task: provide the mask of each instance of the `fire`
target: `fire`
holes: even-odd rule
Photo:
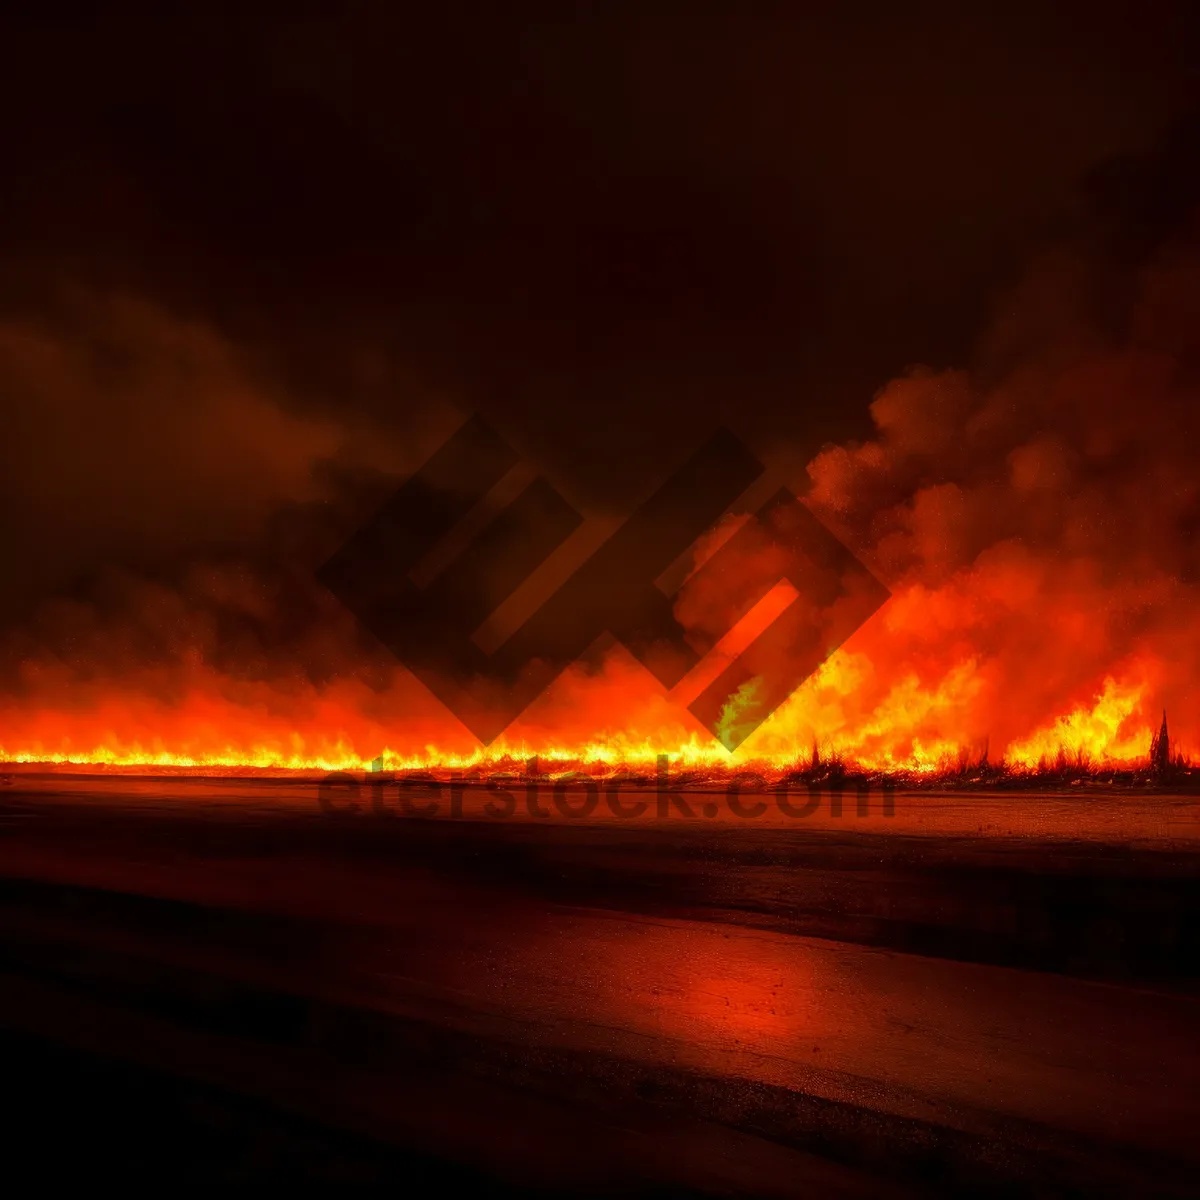
[[[107,674],[43,655],[23,662],[20,685],[31,702],[11,698],[0,706],[0,760],[25,764],[95,765],[113,770],[262,771],[459,770],[477,775],[518,770],[535,755],[545,772],[585,771],[597,775],[652,774],[659,755],[666,755],[673,769],[712,778],[747,769],[767,779],[816,766],[926,779],[965,769],[1017,772],[1063,767],[1126,771],[1146,764],[1163,694],[1177,669],[1149,644],[1110,662],[1108,632],[1080,613],[1077,589],[1085,584],[1104,594],[1087,572],[1033,559],[1018,547],[996,547],[934,586],[919,578],[893,588],[891,599],[732,753],[690,716],[686,705],[796,595],[790,585],[774,587],[672,691],[666,691],[621,646],[566,671],[497,741],[485,749],[401,667],[390,663],[382,674],[364,671],[347,650],[349,617],[331,612],[344,625],[322,633],[349,667],[318,683],[296,668],[280,674],[268,660],[249,661],[238,672],[216,666],[202,644],[152,663],[120,662]],[[174,596],[171,618],[184,629],[205,623],[214,585],[193,585],[191,606]],[[727,704],[721,720],[734,727],[760,683],[752,678]],[[156,592],[145,608],[161,622],[165,597]],[[134,611],[135,627],[149,618]]]
[[[1194,469],[1195,381],[1177,366],[1196,361],[1194,299],[1200,295],[1200,249],[1180,263],[1150,264],[1133,284],[1125,333],[1087,334],[1087,313],[1050,313],[1034,286],[1026,331],[1020,302],[996,337],[997,360],[981,372],[916,370],[888,384],[870,405],[875,434],[863,444],[829,446],[806,465],[807,485],[793,488],[819,519],[887,586],[891,597],[732,753],[689,715],[688,705],[796,594],[777,585],[669,692],[620,647],[573,665],[486,750],[404,669],[367,644],[351,617],[315,584],[311,569],[243,559],[194,564],[166,582],[115,574],[97,598],[51,602],[31,625],[0,642],[0,759],[21,763],[95,764],[116,769],[362,771],[374,764],[390,769],[510,770],[536,755],[546,770],[644,774],[665,754],[675,769],[714,775],[732,771],[858,770],[928,778],[949,772],[1117,771],[1145,767],[1163,709],[1171,713],[1171,762],[1192,749],[1200,721],[1200,558],[1196,550],[1200,489]],[[728,523],[699,548],[674,610],[682,627],[715,635],[735,610],[695,569],[734,527]],[[740,731],[761,690],[752,677],[723,708],[722,728]],[[787,446],[771,468],[789,479]]]
[[[1144,685],[1119,682],[1111,677],[1105,680],[1103,693],[1090,709],[1082,707],[1057,719],[1009,748],[1008,757],[1011,761],[1029,767],[1052,760],[1060,753],[1084,762],[1096,760],[1136,761],[1147,754],[1149,729],[1142,717],[1146,689]]]
[[[89,765],[118,770],[222,771],[457,770],[478,776],[522,770],[535,755],[547,774],[582,771],[595,775],[652,774],[659,755],[666,755],[672,769],[717,779],[734,771],[755,770],[766,779],[821,763],[874,772],[929,777],[984,758],[984,751],[955,737],[954,719],[986,689],[986,675],[974,660],[957,664],[931,685],[909,672],[882,688],[876,705],[861,713],[860,696],[870,689],[874,666],[865,652],[848,647],[829,658],[819,671],[733,754],[700,729],[629,659],[610,661],[598,677],[565,676],[540,705],[489,748],[478,747],[448,716],[430,726],[440,739],[398,740],[388,704],[404,709],[412,698],[403,694],[381,698],[360,687],[342,682],[281,712],[270,688],[231,696],[217,677],[166,706],[140,695],[108,693],[71,711],[6,712],[4,726],[18,736],[0,744],[0,760],[23,764]],[[991,766],[1030,771],[1067,759],[1097,769],[1127,769],[1145,764],[1153,731],[1147,683],[1106,678],[1097,696],[1005,746],[988,746]],[[580,736],[563,735],[563,705],[609,716],[609,723]],[[736,698],[730,703],[730,720],[736,720]]]

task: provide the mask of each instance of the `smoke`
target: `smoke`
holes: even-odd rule
[[[1190,749],[1200,729],[1200,476],[1197,472],[1200,393],[1200,222],[1180,216],[1169,239],[1120,251],[1082,239],[1045,254],[1001,297],[968,365],[911,368],[884,385],[871,404],[872,437],[828,446],[807,464],[806,503],[890,589],[892,597],[745,745],[741,756],[806,753],[814,740],[874,765],[928,763],[967,747],[1031,761],[1063,744],[1121,758],[1145,753],[1162,707]],[[135,293],[64,290],[50,307],[0,319],[0,389],[14,418],[0,455],[8,584],[0,646],[0,750],[9,754],[179,758],[334,765],[380,754],[471,753],[474,741],[315,581],[313,571],[389,490],[437,446],[456,420],[446,407],[416,395],[411,418],[377,420],[364,408],[301,405],[270,367],[222,330]],[[667,750],[711,741],[685,711],[695,680],[668,695],[620,648],[595,653],[563,675],[509,731],[505,745],[535,750],[591,743]],[[675,613],[703,643],[730,625],[730,593],[686,588]]]
[[[313,578],[313,571],[355,518],[428,452],[429,429],[447,416],[430,404],[412,434],[350,414],[341,419],[298,411],[287,391],[254,356],[215,326],[180,315],[133,292],[62,286],[49,301],[0,318],[0,390],[10,422],[0,446],[0,493],[6,566],[0,605],[0,742],[9,753],[92,753],[98,747],[154,747],[177,754],[212,755],[213,747],[244,756],[265,745],[281,755],[333,753],[350,726],[369,744],[420,710],[422,694]]]
[[[1057,253],[1040,262],[1002,302],[973,370],[913,369],[883,387],[870,407],[876,435],[864,443],[827,447],[809,466],[809,506],[861,553],[893,591],[893,600],[846,650],[862,669],[858,684],[825,719],[868,753],[883,714],[908,731],[897,753],[922,745],[993,743],[1027,757],[1073,739],[1100,751],[1130,753],[1164,704],[1193,738],[1200,721],[1200,702],[1193,685],[1200,666],[1200,479],[1197,475],[1200,398],[1200,225],[1194,223],[1123,280],[1122,303],[1097,311],[1096,295],[1113,281],[1083,256]],[[1103,736],[1081,732],[1099,701],[1118,694],[1125,699],[1112,710]],[[1058,718],[1080,709],[1076,733]],[[793,721],[814,698],[811,692],[793,705]]]

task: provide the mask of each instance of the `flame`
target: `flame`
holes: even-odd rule
[[[1010,761],[1029,768],[1063,755],[1085,763],[1095,759],[1134,763],[1145,755],[1151,730],[1141,718],[1147,688],[1145,684],[1122,682],[1110,677],[1105,680],[1103,691],[1090,709],[1082,707],[1059,718],[1008,748],[1006,757]]]
[[[735,771],[758,771],[766,777],[811,766],[815,746],[817,761],[877,772],[931,776],[982,757],[980,748],[955,732],[988,687],[985,663],[969,658],[927,682],[911,670],[880,687],[877,667],[865,650],[849,645],[834,655],[733,754],[689,720],[688,714],[629,657],[617,654],[597,677],[569,671],[525,717],[490,747],[480,747],[447,713],[426,722],[434,737],[397,739],[415,684],[382,697],[360,684],[344,681],[282,704],[272,686],[230,688],[228,681],[210,674],[172,702],[154,700],[142,692],[98,688],[94,697],[79,696],[73,711],[6,712],[3,727],[16,734],[0,742],[0,760],[13,763],[94,766],[117,770],[276,771],[458,770],[478,774],[520,770],[536,755],[545,773],[652,774],[659,756],[665,754],[673,769],[718,778]],[[1107,676],[1092,697],[1007,744],[989,748],[992,765],[1030,771],[1067,760],[1101,770],[1145,765],[1154,724],[1148,680]],[[563,708],[598,722],[584,737],[564,729]],[[728,704],[724,720],[735,723],[758,681],[751,681]]]

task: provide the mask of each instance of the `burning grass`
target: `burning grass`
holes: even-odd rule
[[[380,773],[406,787],[456,781],[467,787],[499,788],[506,786],[594,784],[623,789],[656,788],[665,778],[673,791],[723,791],[735,783],[742,792],[785,790],[815,786],[852,789],[866,785],[912,790],[989,789],[1023,791],[1072,788],[1200,790],[1200,769],[1179,751],[1162,750],[1156,734],[1153,752],[1137,762],[1116,762],[1093,758],[1086,750],[1060,749],[1032,765],[989,760],[987,752],[946,756],[934,766],[870,769],[840,754],[814,751],[786,762],[751,760],[736,764],[689,762],[687,755],[661,755],[633,761],[586,759],[565,754],[481,757],[469,762],[431,762],[417,766],[380,757],[367,763],[343,762],[330,767],[157,761],[113,763],[109,762],[25,760],[3,764],[6,782],[20,775],[49,773],[140,777],[277,778],[318,779],[333,771],[368,776]]]

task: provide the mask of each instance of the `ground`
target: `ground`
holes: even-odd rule
[[[485,793],[468,796],[458,819],[323,810],[312,784],[45,778],[17,775],[0,808],[0,1032],[10,1097],[10,1161],[47,1179],[163,1183],[326,1181],[425,1191],[460,1184],[488,1192],[784,1195],[1195,1194],[1200,956],[1200,819],[1186,796],[896,795],[896,816],[731,819],[488,818]]]

